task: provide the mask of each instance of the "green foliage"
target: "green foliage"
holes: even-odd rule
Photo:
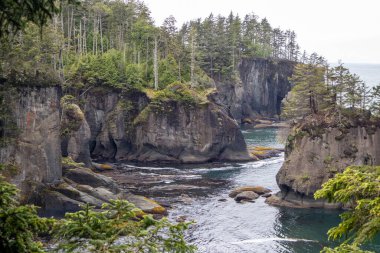
[[[76,62],[73,63],[67,74],[70,79],[77,83],[80,82],[90,85],[99,86],[104,85],[117,88],[121,88],[125,86],[126,79],[124,66],[122,62],[122,54],[115,50],[110,50],[105,53],[100,55],[88,55],[78,59],[75,59]]]
[[[329,238],[335,240],[346,237],[345,243],[351,243],[355,247],[367,242],[376,236],[380,230],[380,186],[379,182],[380,174],[380,167],[374,166],[350,166],[342,173],[340,173],[322,185],[322,189],[317,191],[314,195],[316,199],[320,199],[324,198],[330,201],[346,204],[353,208],[341,215],[342,222],[338,226],[333,228],[328,231]]]
[[[54,14],[58,14],[61,10],[60,5],[54,0],[26,0],[18,2],[11,0],[2,0],[0,4],[0,17],[1,15],[0,24],[0,38],[12,32],[14,33],[25,28],[29,21],[37,25],[41,28],[51,19]],[[77,0],[67,0],[65,2],[72,3],[77,3]]]
[[[0,251],[5,253],[18,252],[22,253],[37,252],[43,252],[42,243],[37,240],[38,234],[47,232],[55,220],[44,218],[40,218],[37,214],[37,207],[29,205],[21,205],[18,200],[18,190],[14,185],[5,181],[4,177],[0,175],[0,247]],[[4,165],[0,165],[0,171],[5,170]]]
[[[61,129],[61,136],[68,136],[73,132],[77,131],[80,127],[85,119],[85,117],[82,111],[78,105],[76,104],[76,100],[73,96],[69,95],[66,95],[61,98],[61,102],[60,103],[62,108]]]
[[[235,81],[239,61],[244,57],[270,57],[297,60],[298,46],[295,41],[295,32],[272,29],[267,19],[258,20],[256,15],[247,15],[244,21],[232,13],[227,17],[210,15],[207,19],[192,21],[184,24],[179,31],[176,27],[176,20],[172,17],[167,18],[161,27],[156,27],[146,5],[141,1],[111,1],[99,0],[81,1],[79,6],[72,4],[80,1],[72,0],[62,1],[54,7],[50,1],[29,0],[18,5],[11,4],[9,0],[1,4],[2,23],[14,11],[16,17],[23,17],[12,21],[20,24],[15,27],[23,31],[10,38],[2,39],[0,49],[0,75],[13,83],[33,85],[38,86],[63,84],[70,89],[84,90],[92,86],[106,86],[122,88],[128,85],[139,88],[152,86],[154,82],[153,71],[153,55],[154,41],[158,40],[158,75],[159,87],[163,88],[176,81],[186,83],[191,81],[193,86],[208,88],[212,86],[214,80],[224,80]],[[27,4],[35,4],[29,10],[24,9]],[[62,10],[61,15],[52,15]],[[31,14],[40,8],[40,12]],[[30,14],[22,16],[24,11]],[[44,24],[44,30],[39,29]]]
[[[101,211],[94,211],[92,207],[88,205],[84,206],[82,210],[75,213],[67,213],[64,219],[58,222],[55,229],[57,242],[59,243],[57,250],[63,249],[66,252],[72,252],[85,250],[89,252],[188,252],[195,252],[195,246],[187,245],[184,239],[184,230],[188,228],[189,223],[184,223],[172,224],[165,218],[158,220],[153,219],[151,215],[144,215],[142,219],[137,218],[141,211],[136,209],[134,205],[126,201],[118,200],[111,200],[109,204],[103,204]]]
[[[53,59],[58,59],[59,51],[59,40],[63,40],[63,36],[58,33],[51,24],[47,25],[43,30],[43,36],[41,37],[40,32],[37,26],[32,24],[29,24],[23,33],[18,36],[0,40],[0,77],[5,79],[7,83],[13,86],[19,85],[40,86],[53,86],[60,83],[60,74],[57,68],[57,62]]]
[[[372,91],[368,89],[364,82],[360,80],[358,76],[349,72],[342,64],[332,68],[329,68],[323,58],[319,57],[314,53],[307,63],[297,64],[292,75],[289,79],[294,86],[288,95],[284,102],[282,116],[289,119],[294,118],[304,118],[310,115],[323,114],[327,115],[330,114],[336,116],[341,120],[342,116],[347,117],[352,120],[360,121],[368,115],[368,119],[371,113],[368,110],[370,107],[375,114],[378,112],[377,107],[378,95],[379,91],[375,87]]]
[[[323,66],[319,64],[307,63],[309,64],[297,64],[295,68],[292,77],[288,79],[294,85],[288,96],[288,97],[284,103],[283,114],[284,118],[291,118],[305,116],[303,115],[315,114],[328,108],[329,104],[326,100],[327,88],[324,82],[324,72],[325,70]]]
[[[62,157],[61,159],[61,162],[63,169],[69,169],[80,168],[84,168],[85,166],[85,164],[83,163],[78,163],[73,160],[70,156],[66,157]]]
[[[126,66],[126,70],[125,74],[126,76],[126,80],[127,84],[131,85],[134,87],[142,87],[146,85],[148,83],[147,78],[146,68],[147,68],[146,64],[140,64],[142,65],[136,64],[130,64]]]
[[[374,253],[371,251],[366,251],[362,250],[357,246],[343,243],[339,246],[333,249],[325,247],[321,252],[322,253]]]
[[[178,65],[176,61],[173,56],[169,55],[168,57],[160,61],[159,64],[158,70],[159,76],[159,87],[165,87],[168,85],[177,81],[179,77],[178,76]]]
[[[380,117],[380,84],[374,87],[373,88],[372,93],[372,97],[373,101],[371,105],[371,111],[375,117]]]
[[[16,186],[5,181],[4,177],[0,175],[0,251],[6,253],[18,252],[22,253],[37,252],[45,252],[43,245],[38,239],[38,235],[51,233],[56,240],[57,246],[56,250],[60,252],[79,252],[83,251],[90,252],[173,252],[183,253],[190,252],[195,252],[195,247],[187,244],[184,238],[184,231],[189,227],[190,223],[184,223],[172,224],[165,218],[157,220],[150,215],[146,215],[132,204],[123,200],[113,200],[103,205],[101,210],[94,210],[90,205],[85,205],[82,210],[74,213],[67,213],[62,221],[49,218],[40,218],[37,214],[37,207],[29,205],[21,205],[18,200],[18,190]],[[67,167],[82,166],[73,162],[71,158],[64,158],[63,165]],[[0,165],[0,171],[7,169],[5,165]]]
[[[190,106],[194,106],[200,104],[208,103],[207,96],[208,89],[196,88],[193,89],[189,87],[189,85],[177,82],[174,82],[166,87],[165,89],[161,90],[155,91],[152,98],[152,104],[158,104],[171,101],[176,101],[184,104]]]

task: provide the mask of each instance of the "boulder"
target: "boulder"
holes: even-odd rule
[[[261,197],[267,198],[272,196],[272,194],[270,193],[266,193],[260,196],[263,196]]]
[[[277,157],[285,150],[281,149],[268,147],[257,146],[255,147],[250,147],[249,150],[251,156],[258,160],[267,159],[273,157]]]
[[[250,191],[254,192],[255,193],[260,195],[271,192],[271,190],[267,188],[260,186],[247,186],[243,187],[240,187],[235,189],[230,192],[229,197],[234,198],[239,194],[243,192]]]
[[[167,213],[166,209],[160,205],[155,201],[145,197],[139,195],[127,194],[126,198],[129,202],[133,203],[136,207],[140,209],[144,212],[146,213],[157,214],[163,215]]]
[[[258,198],[259,196],[259,195],[252,191],[246,191],[242,192],[236,195],[237,196],[233,199],[238,202],[243,201],[251,201]]]
[[[113,169],[113,166],[110,164],[103,164],[92,162],[92,165],[95,169],[100,171],[109,170]]]
[[[99,187],[104,187],[109,189],[113,192],[115,193],[119,192],[119,188],[116,182],[110,178],[103,175],[102,175],[95,173],[89,169],[85,168],[77,168],[73,169],[69,169],[65,172],[64,177],[78,184],[84,185],[88,185],[96,188]]]
[[[80,202],[66,196],[60,192],[48,190],[44,190],[39,194],[38,199],[33,200],[35,204],[42,208],[39,210],[39,214],[48,217],[52,216],[59,217],[63,217],[66,212],[74,212],[80,210],[80,205],[85,204]]]

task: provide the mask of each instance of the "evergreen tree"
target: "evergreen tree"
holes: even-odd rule
[[[289,80],[293,85],[293,87],[284,103],[283,116],[287,118],[296,117],[300,117],[311,114],[316,114],[327,109],[329,105],[327,98],[326,100],[327,89],[324,80],[324,67],[319,64],[307,63],[309,64],[297,64],[295,68],[292,76]]]
[[[322,189],[315,193],[315,199],[326,199],[332,202],[347,204],[353,207],[348,211],[344,212],[341,216],[342,221],[338,226],[333,228],[328,231],[329,238],[335,240],[345,238],[343,244],[335,250],[325,248],[322,252],[330,253],[337,252],[363,252],[359,246],[375,237],[380,231],[380,190],[378,181],[380,174],[380,167],[364,166],[353,166],[348,168],[342,173],[340,173],[322,185]]]

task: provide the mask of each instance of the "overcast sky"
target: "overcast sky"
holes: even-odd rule
[[[210,13],[228,15],[230,11],[237,13],[243,18],[245,14],[253,12],[261,18],[266,17],[272,26],[284,29],[292,29],[297,33],[299,45],[309,52],[316,52],[324,56],[331,62],[336,62],[340,59],[347,63],[380,63],[380,0],[143,0],[149,7],[157,25],[161,25],[163,20],[170,15],[174,15],[179,25],[186,21],[200,17],[207,17]]]

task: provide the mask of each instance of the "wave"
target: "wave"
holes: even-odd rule
[[[165,170],[180,171],[180,169],[172,167],[156,167],[140,166],[126,164],[122,164],[123,167],[132,168],[132,169],[149,170],[153,171],[157,170],[155,171]]]
[[[264,238],[252,239],[235,242],[231,242],[231,244],[239,245],[240,244],[262,243],[276,241],[296,242],[319,242],[315,240],[302,239],[296,238],[279,238],[273,237],[275,238]]]

